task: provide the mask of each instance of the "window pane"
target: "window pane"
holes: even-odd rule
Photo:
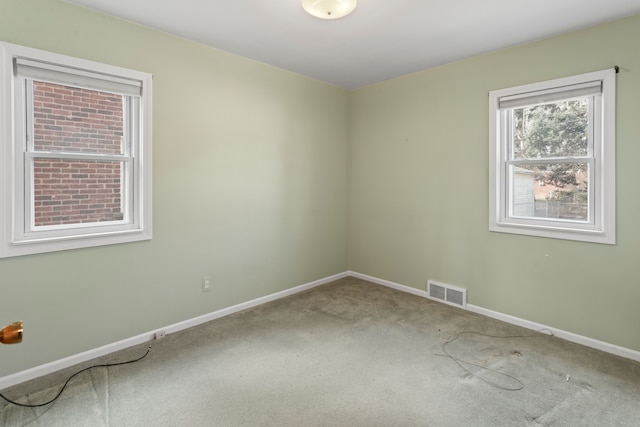
[[[33,103],[34,151],[67,152],[73,152],[107,154],[123,154],[124,116],[124,100],[122,95],[113,94],[43,82],[33,81]]]
[[[124,162],[112,161],[97,161],[36,158],[34,162],[34,226],[79,224],[122,220],[124,216],[122,196],[122,172],[124,168]]]
[[[579,221],[589,221],[589,207],[588,188],[589,172],[587,163],[572,163],[511,165],[509,169],[511,187],[510,196],[511,216],[520,217],[563,219]]]
[[[589,118],[589,97],[575,100],[567,100],[544,104],[513,109],[511,155],[513,159],[562,157],[573,156],[588,156]]]

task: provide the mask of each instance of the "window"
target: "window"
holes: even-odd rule
[[[5,257],[151,239],[151,78],[149,74],[0,42],[0,143],[2,167],[0,174],[0,196],[2,203],[0,214],[0,257]]]
[[[615,244],[615,69],[607,70],[490,92],[490,230],[494,231],[573,240]]]

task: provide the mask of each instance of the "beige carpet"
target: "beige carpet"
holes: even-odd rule
[[[217,320],[154,342],[149,356],[135,364],[90,370],[75,377],[58,401],[44,408],[27,409],[0,403],[0,424],[11,426],[441,426],[640,426],[640,364],[548,336],[353,278],[348,278]],[[88,364],[2,392],[8,397],[27,403],[39,403],[54,397],[67,376]],[[96,363],[117,362],[140,357],[148,348],[144,345],[99,359]]]

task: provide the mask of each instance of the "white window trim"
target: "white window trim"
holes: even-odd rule
[[[147,240],[152,239],[152,209],[151,98],[152,78],[150,74],[8,43],[0,41],[0,159],[0,258]],[[44,227],[42,232],[25,232],[16,228],[25,221],[24,217],[28,212],[23,203],[24,193],[21,182],[26,182],[16,175],[22,168],[19,164],[23,154],[16,141],[20,132],[16,127],[17,112],[15,98],[17,89],[14,76],[14,61],[45,63],[50,64],[52,68],[71,69],[82,79],[105,75],[107,82],[112,82],[118,90],[131,82],[141,87],[140,108],[139,133],[135,164],[136,184],[133,192],[134,218],[127,224],[120,225],[111,223],[78,228],[82,232],[74,233],[72,226],[62,231],[51,231]]]
[[[616,240],[615,215],[615,99],[616,69],[608,69],[600,71],[493,91],[489,92],[490,140],[490,167],[489,172],[490,198],[489,231],[608,244],[615,244]],[[596,174],[596,180],[593,184],[594,193],[595,219],[593,226],[582,226],[570,221],[547,221],[543,222],[529,221],[518,221],[513,218],[507,218],[506,185],[508,178],[505,166],[506,158],[506,141],[502,140],[501,119],[499,104],[502,99],[533,92],[558,89],[564,87],[594,81],[602,81],[602,107],[599,114],[601,120],[596,120],[601,126],[597,129],[600,143],[594,147]]]

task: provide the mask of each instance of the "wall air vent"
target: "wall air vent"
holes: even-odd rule
[[[466,309],[467,298],[466,289],[453,286],[429,280],[427,281],[427,290],[428,298],[461,308]]]

